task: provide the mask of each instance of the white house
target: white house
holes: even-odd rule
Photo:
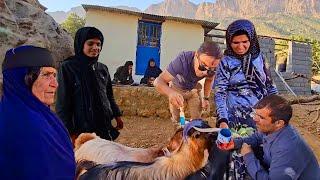
[[[218,25],[217,23],[207,21],[168,16],[162,16],[143,13],[109,7],[98,6],[94,5],[82,5],[86,11],[86,26],[93,26],[101,30],[105,39],[102,51],[100,56],[99,61],[107,65],[112,77],[115,72],[117,67],[123,65],[126,61],[130,60],[134,62],[134,78],[136,82],[139,82],[146,68],[148,60],[152,58],[156,60],[156,64],[159,65],[162,70],[182,51],[187,50],[196,50],[205,38],[205,34],[207,33]]]

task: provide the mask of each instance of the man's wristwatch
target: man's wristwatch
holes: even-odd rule
[[[204,100],[209,100],[209,97],[203,97]]]

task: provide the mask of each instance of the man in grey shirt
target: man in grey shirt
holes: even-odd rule
[[[215,70],[219,63],[222,56],[222,52],[219,46],[215,43],[211,41],[208,41],[201,44],[200,48],[196,51],[189,51],[180,53],[168,66],[166,70],[162,72],[156,80],[155,79],[154,85],[158,91],[162,94],[167,95],[169,99],[170,111],[172,115],[172,119],[175,125],[178,125],[179,117],[179,108],[183,108],[186,103],[189,107],[190,115],[192,119],[201,118],[201,112],[202,108],[208,108],[209,104],[209,98],[212,87],[213,80],[214,78]],[[204,87],[204,96],[201,100],[200,92],[203,86],[198,82],[204,78],[205,78]]]
[[[289,180],[293,179],[306,180],[320,180],[320,174],[319,165],[314,154],[310,148],[295,129],[289,123],[292,116],[292,108],[288,102],[283,98],[277,95],[270,95],[262,99],[253,107],[254,109],[253,116],[257,126],[258,132],[246,138],[236,138],[229,143],[226,147],[219,146],[219,148],[226,150],[237,149],[241,149],[241,153],[243,156],[248,172],[253,179],[262,180]],[[263,146],[263,161],[261,162],[257,159],[252,151],[251,147],[256,147],[259,146]]]

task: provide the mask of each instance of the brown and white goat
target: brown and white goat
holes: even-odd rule
[[[83,133],[79,135],[75,142],[75,153],[76,161],[86,160],[94,162],[100,164],[105,164],[120,161],[145,162],[145,163],[154,161],[154,159],[161,156],[170,154],[172,152],[177,149],[180,144],[182,140],[182,129],[181,129],[176,131],[176,132],[169,142],[165,147],[153,147],[145,149],[141,148],[134,148],[123,145],[115,142],[102,139],[94,133]]]
[[[147,180],[151,179],[156,180],[163,180],[167,179],[174,180],[178,180],[186,178],[190,174],[195,172],[201,168],[206,164],[208,157],[208,150],[211,146],[211,140],[207,133],[201,133],[192,128],[185,140],[181,141],[181,143],[177,150],[175,150],[169,157],[165,156],[157,158],[154,162],[150,163],[126,162],[127,161],[108,164],[96,165],[89,161],[84,161],[79,163],[77,168],[79,173],[82,174],[79,178],[81,180],[93,179],[102,180],[118,180],[122,179],[143,180]]]

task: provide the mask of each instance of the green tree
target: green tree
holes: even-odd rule
[[[76,32],[76,31],[82,27],[84,27],[85,23],[85,19],[80,17],[76,14],[75,13],[71,13],[67,18],[61,25],[65,30],[71,34],[74,39]]]

